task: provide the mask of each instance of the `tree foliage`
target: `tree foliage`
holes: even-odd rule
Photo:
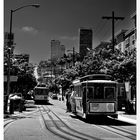
[[[93,51],[92,51],[86,56],[84,58],[82,62],[75,62],[75,67],[71,68],[74,69],[76,74],[74,77],[81,76],[89,75],[90,74],[103,73],[112,75],[113,78],[119,82],[123,82],[127,80],[127,79],[130,80],[131,84],[134,85],[136,84],[136,49],[129,50],[124,53],[121,52],[117,50],[113,53],[111,49],[103,49],[101,50],[93,53]],[[71,77],[71,73],[66,73],[70,76],[67,77]],[[69,71],[68,69],[67,71]],[[72,77],[71,79],[73,79]]]
[[[56,78],[56,83],[62,85],[64,89],[68,88],[72,81],[78,77],[84,76],[87,75],[99,73],[103,73],[111,75],[114,79],[115,80],[119,82],[123,82],[127,80],[129,80],[131,84],[131,85],[135,86],[136,84],[136,49],[128,50],[124,53],[123,53],[118,50],[115,50],[113,53],[112,49],[108,48],[107,49],[103,48],[105,49],[100,50],[97,52],[92,50],[84,57],[83,61],[78,61],[79,56],[78,54],[76,59],[75,60],[75,65],[63,70],[63,72],[61,72],[60,76]],[[73,61],[72,56],[65,56],[58,60],[57,64],[62,65],[66,65],[66,63],[70,63]]]
[[[36,80],[33,73],[34,73],[34,68],[33,64],[25,62],[21,62],[20,60],[18,63],[14,57],[13,51],[12,53],[11,50],[12,49],[7,49],[9,48],[5,46],[4,49],[4,75],[7,75],[8,69],[9,68],[7,63],[8,61],[8,54],[6,53],[11,53],[10,54],[10,75],[13,75],[18,77],[17,81],[16,86],[12,87],[15,89],[11,89],[11,91],[20,92],[24,95],[36,85]],[[9,52],[8,51],[8,50],[11,51]]]

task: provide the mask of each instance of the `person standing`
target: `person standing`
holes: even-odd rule
[[[66,105],[67,109],[66,112],[71,112],[71,106],[70,102],[71,90],[69,88],[68,91],[66,93]]]
[[[71,110],[73,114],[74,113],[76,112],[76,107],[75,100],[74,96],[75,98],[75,91],[73,89],[70,97]]]

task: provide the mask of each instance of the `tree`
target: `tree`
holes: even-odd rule
[[[120,82],[124,82],[127,78],[130,80],[131,84],[135,85],[136,83],[136,49],[133,49],[126,52],[125,54],[117,50],[113,53],[111,49],[103,49],[93,54],[92,50],[87,56],[84,57],[83,61],[75,66],[75,70],[77,71],[79,76],[82,76],[90,74],[101,73],[109,74],[113,76],[114,78],[114,80],[116,80]]]
[[[34,88],[35,87],[37,83],[35,77],[31,74],[27,73],[29,74],[25,73],[23,74],[18,76],[17,85],[17,92],[21,92],[25,98],[27,93],[27,92]]]
[[[25,62],[18,65],[19,70],[17,74],[18,78],[15,91],[17,92],[21,92],[26,99],[27,92],[32,89],[34,88],[34,85],[35,87],[37,83],[36,82],[36,78],[34,76],[34,66],[30,63]]]
[[[39,76],[43,75],[42,74],[42,71],[47,71],[45,70],[49,67],[51,67],[51,62],[50,61],[42,60],[41,60],[38,65],[37,71]]]

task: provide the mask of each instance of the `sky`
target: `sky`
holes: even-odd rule
[[[40,8],[28,7],[24,8],[17,11],[13,13],[13,22],[12,31],[15,37],[15,49],[14,53],[20,54],[21,53],[26,53],[30,54],[30,63],[38,63],[42,60],[46,60],[50,58],[51,50],[50,43],[52,39],[60,40],[62,45],[65,45],[66,51],[74,47],[77,52],[79,51],[78,47],[79,47],[79,27],[93,28],[93,48],[97,46],[101,41],[108,41],[111,39],[112,29],[112,21],[110,20],[102,19],[103,16],[112,16],[112,12],[113,10],[116,16],[126,17],[124,20],[117,20],[115,23],[115,33],[122,29],[128,29],[132,27],[134,23],[130,19],[131,14],[136,11],[136,0],[4,0],[4,31],[9,33],[10,19],[10,11],[22,6],[30,4],[40,4]]]

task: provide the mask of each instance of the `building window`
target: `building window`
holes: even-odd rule
[[[121,52],[121,42],[118,46],[118,48]]]
[[[136,44],[135,43],[135,35],[136,34],[132,35],[132,45]]]
[[[135,40],[135,35],[132,35],[132,40]]]
[[[129,42],[127,45],[126,43],[126,48],[130,47],[129,46]]]
[[[130,43],[129,42],[129,38],[128,38],[125,40],[126,44]]]
[[[135,40],[133,40],[132,43],[133,46],[135,44]]]
[[[126,46],[125,44],[126,48],[128,48],[130,46],[130,42],[128,41],[130,41],[128,37],[125,41]]]

